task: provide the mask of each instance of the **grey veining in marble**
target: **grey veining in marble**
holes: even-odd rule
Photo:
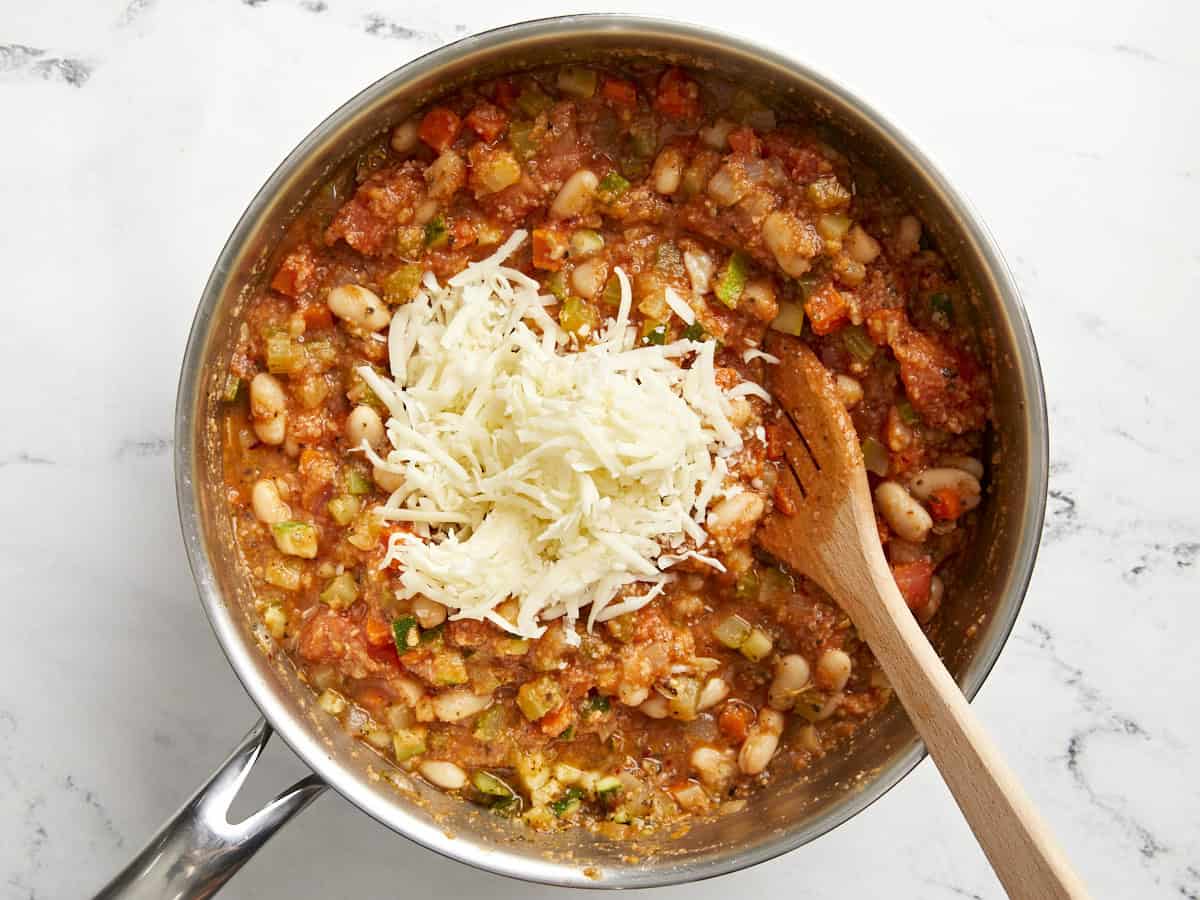
[[[0,897],[57,899],[95,890],[216,765],[255,718],[197,606],[176,526],[170,456],[175,374],[196,299],[225,236],[268,172],[321,118],[364,85],[416,55],[472,30],[584,7],[535,1],[404,6],[368,0],[129,0],[89,3],[49,0],[0,8],[0,272],[0,383],[4,383],[0,457],[0,592],[5,617],[0,655]],[[1200,7],[1190,2],[953,2],[802,4],[755,12],[706,0],[653,0],[636,11],[713,23],[792,54],[849,85],[916,138],[975,203],[1005,249],[1028,305],[1045,368],[1052,422],[1052,488],[1042,556],[1017,629],[976,704],[1097,896],[1200,898],[1200,804],[1197,636],[1200,631],[1200,441],[1194,373],[1200,324],[1200,101]],[[998,898],[1001,890],[928,762],[878,804],[816,844],[735,877],[744,896]],[[561,892],[493,878],[418,850],[329,795],[287,828],[230,884],[225,897],[548,897]],[[252,780],[246,807],[303,772],[286,751],[274,746]],[[736,888],[732,877],[655,895],[716,900]]]

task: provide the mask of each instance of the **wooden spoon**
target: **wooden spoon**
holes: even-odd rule
[[[963,694],[924,635],[902,597],[883,554],[858,438],[828,372],[808,347],[795,338],[772,332],[766,347],[782,361],[769,368],[769,389],[792,427],[784,429],[784,458],[794,478],[782,475],[782,487],[797,510],[790,516],[776,510],[765,520],[758,536],[763,547],[791,568],[807,576],[830,593],[850,617],[882,667],[1010,898],[1083,898],[1088,895],[1046,825],[974,715]]]

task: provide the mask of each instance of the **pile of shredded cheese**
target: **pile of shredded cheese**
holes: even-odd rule
[[[729,421],[730,403],[715,381],[714,342],[681,341],[659,346],[638,346],[636,328],[630,323],[631,291],[627,276],[616,269],[622,293],[616,316],[581,350],[545,310],[555,298],[539,295],[539,283],[503,263],[525,240],[526,232],[517,230],[492,257],[472,264],[443,285],[426,273],[421,293],[394,314],[388,335],[390,380],[365,365],[357,371],[389,409],[386,454],[361,448],[379,468],[402,475],[405,483],[376,512],[387,520],[417,524],[390,536],[383,566],[399,563],[400,599],[423,595],[450,608],[453,618],[486,619],[523,638],[541,636],[548,621],[565,616],[567,641],[579,642],[574,626],[587,606],[587,626],[642,607],[665,588],[671,566],[690,556],[721,569],[720,562],[703,555],[705,514],[729,472],[724,459],[742,447],[742,439]],[[496,608],[511,598],[520,606],[515,624],[500,615]],[[763,391],[746,381],[730,391],[730,397]]]

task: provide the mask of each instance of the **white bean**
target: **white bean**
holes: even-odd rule
[[[467,689],[457,689],[438,694],[432,698],[434,713],[439,721],[448,722],[456,722],[472,716],[486,708],[491,704],[492,700],[491,696],[483,696],[477,695]]]
[[[724,679],[719,677],[713,677],[707,681],[701,691],[697,701],[697,711],[704,711],[713,707],[727,696],[730,692],[730,687]]]
[[[943,458],[941,462],[942,466],[959,469],[968,472],[978,480],[982,481],[985,469],[983,463],[974,457],[962,455],[955,455]]]
[[[844,407],[849,410],[858,405],[863,399],[864,391],[861,383],[850,375],[838,374],[835,380],[836,391]]]
[[[430,197],[440,202],[446,202],[465,185],[467,178],[467,167],[465,161],[454,150],[447,149],[426,169],[424,176],[429,186],[428,192]]]
[[[875,490],[875,500],[880,512],[891,529],[904,540],[919,543],[925,540],[933,524],[931,516],[917,500],[913,498],[903,486],[893,481],[883,481]]]
[[[798,654],[790,654],[782,657],[777,664],[776,671],[768,692],[769,705],[778,710],[786,710],[792,707],[798,694],[808,685],[810,677],[810,668],[804,657]]]
[[[979,505],[981,498],[981,487],[977,478],[969,472],[955,468],[933,468],[923,472],[912,480],[912,494],[921,500],[928,500],[936,491],[948,489],[954,491],[962,501],[964,509],[969,510]]]
[[[592,258],[586,260],[574,268],[571,274],[571,284],[575,293],[586,299],[592,299],[597,295],[603,286],[607,270],[607,264],[600,258]]]
[[[787,274],[793,277],[798,277],[809,271],[811,258],[820,250],[821,240],[812,227],[802,222],[795,216],[786,212],[776,211],[767,216],[763,223],[762,234],[767,247],[774,256],[779,267]]]
[[[906,257],[916,253],[920,248],[920,241],[922,230],[921,222],[915,216],[907,215],[899,220],[896,237],[896,248],[899,255]]]
[[[714,174],[707,184],[707,194],[721,206],[731,206],[737,203],[747,193],[749,188],[745,176],[740,167],[727,163]]]
[[[401,697],[409,707],[415,707],[425,695],[424,688],[417,680],[401,676],[397,676],[390,680],[389,684]]]
[[[715,150],[721,150],[725,148],[729,134],[737,127],[735,122],[723,119],[719,119],[711,125],[699,130],[698,135],[703,143]]]
[[[824,651],[817,660],[815,676],[817,683],[823,688],[828,690],[839,691],[843,690],[850,677],[852,669],[852,659],[845,651],[838,649]]]
[[[457,765],[448,761],[428,760],[420,764],[419,768],[420,774],[436,786],[448,790],[457,790],[465,786],[467,779],[466,773]]]
[[[698,297],[702,297],[709,291],[712,275],[714,271],[714,264],[710,255],[703,251],[695,251],[689,250],[684,253],[684,264],[690,280],[693,292]]]
[[[382,468],[378,466],[373,466],[372,473],[373,480],[382,489],[390,493],[400,489],[405,484],[405,479],[403,475]]]
[[[397,153],[403,155],[410,153],[417,148],[419,137],[419,119],[414,117],[396,126],[391,135],[390,142],[392,149]]]
[[[251,414],[254,421],[254,430],[259,439],[270,445],[278,445],[283,443],[286,433],[287,411],[287,394],[278,379],[268,373],[259,373],[251,380],[249,392]]]
[[[585,215],[590,208],[592,199],[599,182],[598,177],[591,170],[579,169],[568,178],[552,203],[549,213],[550,219],[562,219]]]
[[[648,686],[621,684],[618,689],[618,698],[623,705],[634,707],[639,707],[648,697],[650,692]]]
[[[447,610],[445,606],[433,600],[423,596],[418,596],[413,599],[412,607],[414,615],[421,628],[429,629],[434,628],[443,623],[447,617]]]
[[[742,746],[738,758],[739,769],[746,775],[756,775],[764,771],[777,751],[784,724],[784,719],[781,713],[769,708],[765,708],[759,713],[759,717]]]
[[[659,154],[653,166],[652,173],[654,188],[658,193],[665,195],[674,194],[678,189],[681,181],[685,160],[681,151],[674,147],[666,147]]]
[[[880,243],[859,226],[855,225],[850,231],[845,240],[844,247],[848,255],[857,262],[865,265],[873,262],[880,255]]]
[[[721,750],[708,746],[701,745],[692,752],[689,760],[691,767],[699,776],[702,782],[711,788],[720,788],[729,783],[736,776],[738,769],[736,753],[732,750]]]
[[[746,284],[740,299],[741,307],[747,309],[754,318],[761,322],[769,322],[775,319],[779,310],[775,288],[768,279],[753,279]]]
[[[290,507],[281,499],[276,482],[272,479],[259,479],[253,486],[251,494],[251,505],[256,518],[264,524],[273,524],[290,520],[292,516]]]
[[[370,446],[377,447],[383,443],[385,437],[384,426],[380,416],[372,407],[365,405],[359,405],[348,416],[345,426],[345,438],[354,447],[360,446],[364,438]]]
[[[391,314],[385,303],[372,291],[359,285],[348,284],[332,288],[327,297],[327,303],[332,313],[339,318],[364,331],[377,332],[390,323]]]
[[[648,698],[638,706],[639,711],[650,718],[657,719],[664,719],[669,715],[670,711],[667,699],[660,694],[655,692],[650,694]]]
[[[744,491],[721,501],[714,506],[707,516],[707,524],[709,531],[715,534],[735,534],[752,529],[765,512],[765,502],[761,496],[751,491]]]
[[[416,226],[423,226],[432,220],[439,212],[440,206],[437,200],[433,198],[425,198],[416,208],[413,212],[413,224]]]

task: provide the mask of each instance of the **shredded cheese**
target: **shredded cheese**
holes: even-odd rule
[[[780,363],[780,359],[772,354],[766,352],[753,347],[745,350],[742,355],[743,362],[749,363],[755,359],[761,359],[768,364],[774,364],[776,365]]]
[[[703,525],[712,498],[724,495],[728,457],[742,447],[742,438],[729,421],[730,399],[715,383],[714,342],[681,341],[640,347],[629,319],[633,298],[625,272],[615,269],[621,290],[618,311],[590,344],[579,349],[544,309],[554,298],[539,296],[539,283],[503,263],[525,240],[526,232],[517,230],[492,257],[470,265],[442,286],[427,272],[417,297],[394,312],[387,338],[390,379],[364,366],[357,371],[388,409],[386,453],[360,447],[374,464],[403,477],[403,484],[376,512],[386,520],[413,523],[415,532],[391,533],[382,566],[397,566],[400,599],[423,595],[449,607],[453,618],[488,620],[521,637],[540,637],[550,619],[564,617],[567,641],[578,642],[575,626],[588,606],[587,627],[645,605],[667,586],[670,566],[689,558],[722,570],[721,562],[697,552],[708,540]],[[497,609],[509,599],[517,602],[515,622],[501,615]]]

